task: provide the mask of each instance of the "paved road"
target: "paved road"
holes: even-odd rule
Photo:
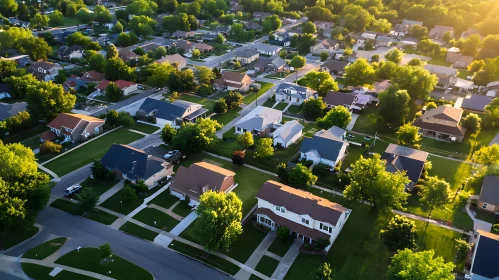
[[[0,279],[5,280],[21,280],[22,278],[17,277],[13,275],[6,273],[0,271]]]
[[[155,94],[159,94],[158,93],[157,91],[156,93],[154,88],[152,88],[147,90],[143,90],[143,92],[136,94],[126,99],[125,99],[105,108],[92,112],[92,115],[97,116],[101,114],[106,114],[108,109],[109,110],[116,110],[131,104],[142,99]]]
[[[153,274],[155,279],[177,279],[181,280],[204,279],[231,279],[231,278],[198,262],[194,261],[175,252],[131,236],[96,222],[76,216],[73,216],[60,210],[49,207],[43,210],[37,218],[37,222],[43,226],[42,232],[32,239],[7,252],[6,255],[15,256],[19,256],[28,249],[51,238],[53,235],[71,237],[68,244],[74,248],[78,246],[85,247],[97,247],[105,243],[109,243],[114,253],[147,270]],[[0,279],[3,279],[0,274]]]

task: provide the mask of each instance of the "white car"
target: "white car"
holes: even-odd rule
[[[77,184],[75,185],[74,185],[68,188],[64,191],[64,196],[69,197],[78,192],[82,189],[82,186]]]
[[[166,154],[164,156],[165,159],[167,160],[174,156],[178,154],[180,152],[177,150],[174,150],[170,151]]]

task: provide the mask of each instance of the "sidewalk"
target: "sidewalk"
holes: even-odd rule
[[[295,239],[295,240],[282,259],[274,272],[271,278],[280,280],[284,279],[285,276],[299,253],[299,248],[300,248],[302,244],[300,239]]]
[[[124,180],[121,180],[121,181],[101,195],[97,204],[98,205],[102,204],[105,201],[118,192],[124,187]]]
[[[473,195],[475,196],[470,196],[467,201],[465,208],[466,212],[471,219],[473,220],[474,224],[474,229],[475,231],[479,229],[482,230],[489,232],[490,232],[492,228],[492,224],[482,220],[477,219],[473,214],[470,208],[471,202],[471,200],[476,199],[480,198],[479,197],[478,195]]]
[[[276,237],[276,233],[274,232],[269,232],[258,246],[253,252],[247,261],[246,260],[245,266],[255,269],[258,263],[265,254],[272,243]],[[241,269],[234,277],[239,280],[246,280],[250,278],[252,274],[247,271],[248,270]]]
[[[54,181],[56,182],[61,180],[59,176],[52,171],[45,167],[39,164],[38,163],[38,168],[47,173],[51,175],[52,176]]]

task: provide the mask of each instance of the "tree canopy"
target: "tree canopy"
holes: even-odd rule
[[[345,68],[345,82],[347,85],[356,86],[370,85],[374,83],[375,75],[375,71],[373,67],[369,64],[367,60],[362,58],[357,60],[353,63]]]
[[[26,98],[28,112],[37,120],[45,120],[50,121],[60,113],[64,112],[68,112],[73,108],[76,101],[76,96],[68,92],[65,92],[62,86],[51,82],[44,82],[42,81],[33,86],[28,87]]]
[[[446,263],[442,257],[434,257],[434,250],[414,252],[409,249],[399,250],[392,258],[392,261],[388,269],[388,274],[398,279],[407,280],[452,280],[455,278],[452,272],[455,266],[451,261]]]
[[[343,106],[335,106],[334,108],[328,111],[324,117],[320,118],[317,120],[317,124],[319,127],[328,129],[333,126],[336,126],[342,128],[346,128],[352,119],[350,111],[345,107]]]
[[[392,251],[402,250],[408,248],[412,249],[416,247],[417,229],[416,225],[414,221],[404,216],[400,215],[395,215],[388,224],[386,229],[381,230],[380,232],[383,242],[386,247]]]
[[[222,127],[216,120],[201,118],[194,123],[184,123],[173,138],[172,144],[175,149],[178,149],[187,154],[193,154],[198,153],[207,148],[215,142],[217,138],[215,135],[216,131]]]
[[[451,189],[449,184],[444,180],[437,177],[427,177],[425,182],[420,188],[418,194],[420,197],[420,202],[424,205],[428,207],[429,211],[428,217],[430,217],[433,210],[438,209],[444,208],[446,204],[450,202],[450,197]]]
[[[379,94],[379,108],[380,106],[379,116],[387,125],[397,127],[403,124],[410,110],[409,105],[410,98],[406,90],[399,90],[391,89],[387,91]]]
[[[319,94],[323,95],[330,91],[338,91],[338,85],[329,73],[325,72],[311,71],[297,81],[298,84],[316,90]]]

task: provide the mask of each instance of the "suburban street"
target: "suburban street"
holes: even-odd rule
[[[92,112],[91,115],[96,116],[107,113],[107,110],[117,110],[128,105],[152,95],[157,94],[159,92],[155,92],[156,88],[151,88],[146,90],[145,90],[130,97],[116,103],[105,108],[95,111]]]

